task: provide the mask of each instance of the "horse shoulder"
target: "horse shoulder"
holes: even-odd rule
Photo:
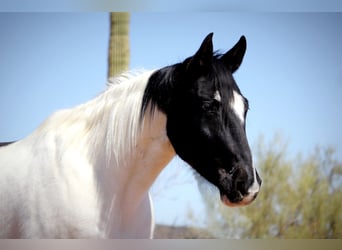
[[[1,229],[0,237],[25,238],[75,238],[102,237],[97,228],[99,217],[99,211],[96,201],[96,191],[91,163],[82,155],[82,150],[72,146],[67,152],[62,148],[70,142],[64,141],[67,137],[58,135],[64,131],[51,129],[57,118],[61,118],[61,112],[49,118],[46,122],[28,137],[18,142],[0,149],[0,165],[1,169],[0,184],[0,198],[1,202],[0,207],[0,225]]]

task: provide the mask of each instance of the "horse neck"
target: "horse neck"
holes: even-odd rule
[[[175,153],[166,135],[165,129],[166,123],[166,119],[163,114],[158,112],[152,119],[148,118],[144,118],[144,125],[141,133],[139,133],[134,149],[125,155],[126,160],[121,165],[117,166],[117,163],[113,157],[113,166],[106,167],[101,169],[97,181],[101,186],[99,192],[102,202],[102,210],[101,217],[102,225],[109,234],[116,234],[111,230],[115,224],[117,230],[119,227],[129,227],[130,222],[137,220],[133,218],[146,216],[145,212],[150,213],[150,211],[146,211],[146,199],[148,199],[148,191],[154,181],[162,170],[173,157]]]
[[[150,187],[161,171],[173,157],[175,153],[166,134],[166,117],[162,112],[156,111],[151,114],[147,111],[142,121],[140,121],[140,112],[143,93],[146,86],[140,81],[126,87],[124,82],[121,86],[113,86],[113,90],[109,90],[89,105],[94,109],[86,113],[93,113],[94,119],[102,122],[93,122],[88,132],[89,146],[88,152],[92,154],[91,161],[94,169],[98,192],[97,196],[102,210],[101,219],[106,227],[110,227],[118,223],[124,223],[125,219],[130,220],[137,212],[141,204],[147,196]],[[117,88],[121,87],[125,88],[119,95]],[[106,228],[107,231],[112,229]]]

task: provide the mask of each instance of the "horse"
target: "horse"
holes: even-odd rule
[[[233,77],[233,73],[237,70],[242,62],[246,49],[246,39],[244,35],[228,52],[221,54],[213,51],[212,32],[202,42],[196,53],[179,63],[156,70],[124,73],[108,82],[107,89],[91,100],[76,107],[55,112],[32,133],[25,138],[12,143],[2,143],[0,149],[0,238],[152,238],[154,229],[153,207],[149,189],[163,168],[177,155],[192,167],[194,171],[218,189],[221,201],[228,206],[243,206],[252,202],[258,194],[262,182],[252,162],[252,154],[247,140],[245,127],[246,115],[249,107],[247,98],[243,96]]]

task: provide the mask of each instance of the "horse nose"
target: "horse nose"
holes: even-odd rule
[[[231,192],[226,194],[221,194],[221,198],[224,203],[229,206],[244,206],[250,204],[257,196],[259,192],[261,184],[261,179],[255,169],[250,170],[247,168],[240,168],[235,170],[233,173],[233,188]]]
[[[261,179],[254,167],[252,172],[248,172],[245,167],[245,169],[240,169],[239,174],[239,176],[236,180],[235,184],[236,190],[241,196],[241,203],[242,205],[246,205],[252,202],[257,196],[259,192],[261,184]]]

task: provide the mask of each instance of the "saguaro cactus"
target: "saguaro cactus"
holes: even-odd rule
[[[110,15],[110,38],[109,45],[108,68],[108,78],[118,75],[124,71],[128,70],[129,64],[129,57],[130,53],[129,44],[129,12],[112,12]]]

